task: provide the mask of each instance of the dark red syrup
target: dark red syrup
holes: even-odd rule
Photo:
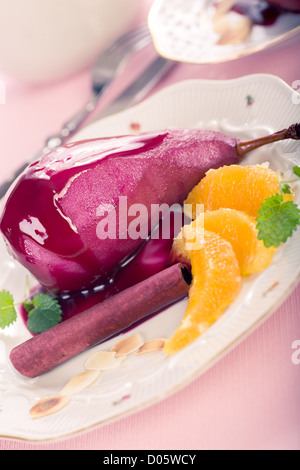
[[[135,254],[128,259],[123,261],[116,269],[109,279],[91,288],[82,290],[77,292],[56,294],[50,293],[40,285],[35,286],[31,292],[31,297],[41,293],[46,293],[56,299],[59,303],[63,311],[62,322],[81,312],[130,287],[150,277],[167,268],[170,264],[170,254],[174,238],[177,234],[178,226],[174,224],[174,214],[170,213],[170,237],[166,238],[162,233],[163,218],[158,226]],[[27,323],[27,313],[23,306],[21,306],[20,312],[25,324]],[[182,226],[190,221],[185,215],[180,213],[182,220]]]
[[[272,26],[277,20],[280,15],[287,12],[286,10],[278,6],[272,5],[266,1],[262,0],[240,0],[232,7],[232,11],[247,16],[254,24],[264,26]]]

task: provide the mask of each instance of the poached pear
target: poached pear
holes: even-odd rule
[[[71,143],[51,151],[27,168],[9,191],[1,218],[0,227],[9,251],[37,280],[41,286],[55,293],[64,291],[73,292],[101,283],[126,259],[134,254],[145,241],[145,236],[131,237],[129,231],[130,223],[136,220],[138,211],[142,206],[138,219],[139,231],[148,237],[154,227],[153,216],[153,206],[157,215],[162,216],[165,209],[175,204],[182,204],[193,187],[199,183],[209,169],[239,163],[245,153],[267,143],[288,138],[299,139],[299,124],[265,138],[242,143],[236,138],[212,131],[197,129],[175,129]],[[121,205],[126,203],[126,212]]]

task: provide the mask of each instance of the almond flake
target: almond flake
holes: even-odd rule
[[[90,356],[86,362],[85,367],[89,370],[97,370],[97,371],[113,369],[119,366],[120,363],[124,360],[124,356],[121,356],[117,358],[114,356],[116,356],[115,352],[105,351],[100,351]]]
[[[144,341],[141,335],[137,333],[122,340],[117,343],[112,347],[111,352],[115,352],[116,357],[121,356],[125,356],[130,354],[138,350],[144,343]]]
[[[229,11],[233,6],[236,2],[236,0],[221,0],[217,5],[215,9],[215,16],[222,16],[229,12]]]
[[[33,418],[38,418],[46,416],[56,412],[60,410],[69,403],[69,396],[58,396],[56,397],[47,397],[43,398],[36,403],[30,410],[30,416]]]
[[[253,24],[251,20],[244,16],[242,16],[232,24],[227,30],[223,31],[221,37],[218,42],[219,45],[224,45],[235,44],[243,41],[247,39],[251,33]]]
[[[222,16],[216,16],[213,20],[213,24],[214,30],[216,33],[221,35],[227,32],[230,27],[229,21],[226,15]]]
[[[159,339],[154,339],[147,342],[135,353],[138,355],[144,354],[146,353],[158,351],[163,349],[165,344],[165,339],[161,338],[157,338]]]
[[[83,372],[72,377],[59,394],[59,395],[68,396],[78,393],[88,387],[100,376],[101,372],[97,370],[88,370]]]

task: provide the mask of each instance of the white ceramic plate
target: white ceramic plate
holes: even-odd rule
[[[188,63],[194,63],[198,64],[223,62],[253,53],[275,44],[291,36],[300,30],[300,13],[289,12],[279,17],[275,24],[267,27],[254,25],[249,36],[241,42],[236,44],[218,45],[220,35],[216,33],[212,23],[212,16],[215,9],[215,0],[155,0],[149,14],[149,26],[155,47],[160,54],[170,59]]]
[[[101,346],[84,353],[36,379],[26,379],[14,371],[8,360],[9,350],[30,336],[21,319],[0,334],[0,436],[38,441],[54,440],[98,426],[139,410],[164,398],[185,385],[202,373],[232,348],[271,314],[294,288],[300,277],[300,229],[278,253],[272,265],[262,274],[245,280],[241,294],[214,326],[195,342],[173,358],[167,358],[160,352],[144,356],[131,356],[116,369],[103,374],[93,385],[81,392],[72,396],[68,405],[59,412],[40,419],[32,419],[28,411],[40,398],[57,395],[70,378],[83,371],[86,359],[95,351],[109,349],[116,340],[111,340]],[[132,125],[139,125],[142,131],[175,127],[197,127],[219,130],[246,139],[263,135],[286,127],[300,120],[300,96],[278,78],[266,75],[255,75],[229,81],[209,81],[195,80],[178,83],[160,92],[141,104],[120,114],[92,124],[78,135],[79,139],[122,134],[132,132]],[[285,141],[257,150],[247,157],[245,164],[270,161],[273,168],[283,170],[288,176],[292,166],[299,161],[299,143]],[[184,312],[186,303],[183,301],[135,329],[146,339],[171,336]],[[25,291],[26,271],[11,260],[1,244],[0,287],[12,291],[17,301],[22,299]],[[299,188],[295,187],[299,203]]]

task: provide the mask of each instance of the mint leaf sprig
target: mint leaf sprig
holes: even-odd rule
[[[293,180],[280,181],[280,188],[278,193],[268,198],[263,202],[259,211],[259,215],[256,219],[257,223],[258,239],[263,240],[265,247],[279,247],[281,244],[286,242],[300,224],[300,211],[297,205],[293,201],[284,199],[284,194],[293,194],[290,185],[291,184],[300,180],[300,167],[294,166],[293,171],[297,178],[291,179]]]
[[[57,300],[46,294],[38,294],[34,296],[30,306],[30,301],[27,301],[24,306],[28,312],[28,316],[27,327],[32,333],[37,334],[42,332],[60,323],[62,316],[62,311],[60,306]]]
[[[24,302],[19,303],[15,303],[12,294],[5,290],[0,291],[0,328],[3,329],[9,326],[15,322],[17,318],[17,314],[16,307],[23,303],[23,305],[28,314],[27,327],[34,334],[38,334],[52,327],[61,322],[62,316],[62,311],[58,301],[47,294],[38,294],[31,299],[27,297]]]
[[[0,293],[0,328],[3,329],[9,326],[15,322],[17,318],[17,314],[15,306],[13,297],[11,293],[3,289]]]

